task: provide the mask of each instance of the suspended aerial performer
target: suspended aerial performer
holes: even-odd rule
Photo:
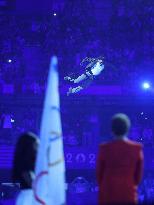
[[[85,57],[80,64],[82,66],[83,64],[88,62],[88,63],[85,68],[85,72],[76,78],[75,79],[69,76],[64,77],[64,80],[66,80],[73,83],[74,84],[80,84],[74,87],[70,87],[67,93],[67,97],[68,96],[71,94],[77,93],[78,92],[89,86],[94,79],[104,70],[104,66],[103,61],[104,57],[92,58]]]

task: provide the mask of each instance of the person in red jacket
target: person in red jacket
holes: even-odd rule
[[[128,139],[127,134],[128,136],[129,129],[131,124],[129,118],[124,114],[120,113],[113,116],[112,121],[112,132],[114,136],[114,140],[108,143],[100,145],[99,150],[97,164],[97,177],[99,188],[99,204],[103,205],[110,204],[119,204],[123,205],[128,204],[138,204],[138,196],[137,192],[138,186],[142,178],[143,166],[143,155],[142,146],[140,143],[134,142]]]

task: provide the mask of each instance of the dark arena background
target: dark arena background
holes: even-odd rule
[[[40,123],[50,59],[51,55],[56,55],[58,58],[60,99],[66,169],[67,197],[67,205],[88,205],[89,200],[93,204],[97,204],[98,186],[96,180],[96,159],[99,143],[111,140],[110,121],[113,114],[119,112],[124,112],[130,117],[132,124],[129,137],[134,140],[144,144],[144,176],[139,187],[139,202],[152,202],[154,199],[154,0],[55,0],[33,1],[19,0],[0,0],[0,205],[14,205],[15,198],[19,191],[19,187],[12,183],[11,174],[14,149],[18,138],[22,132],[31,130],[39,136]],[[83,70],[79,65],[83,58],[87,57],[97,57],[101,55],[104,56],[105,68],[101,75],[86,89],[74,95],[67,96],[68,85],[64,80],[64,76],[71,74],[81,74]]]

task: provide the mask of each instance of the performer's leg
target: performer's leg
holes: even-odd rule
[[[69,96],[71,94],[76,93],[84,89],[82,88],[84,87],[79,86],[74,88],[70,87],[68,93],[67,91],[67,96]]]

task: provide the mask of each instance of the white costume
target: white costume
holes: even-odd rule
[[[103,63],[102,66],[100,62],[97,62],[93,68],[91,69],[91,73],[92,72],[94,76],[96,76],[100,74],[104,68],[104,67]]]
[[[16,200],[16,205],[34,205],[32,204],[33,200],[33,190],[31,189],[23,189],[25,190],[21,190]]]
[[[74,88],[70,87],[68,93],[67,91],[67,95],[69,95],[73,93],[76,93],[82,90],[86,87],[92,82],[95,77],[96,76],[97,76],[104,70],[104,66],[103,61],[98,59],[99,60],[94,60],[88,64],[86,68],[85,67],[86,71],[86,72],[78,77],[79,78],[73,79],[71,77],[67,76],[63,79],[66,80],[67,80],[74,83],[75,84],[81,83],[82,84]]]

